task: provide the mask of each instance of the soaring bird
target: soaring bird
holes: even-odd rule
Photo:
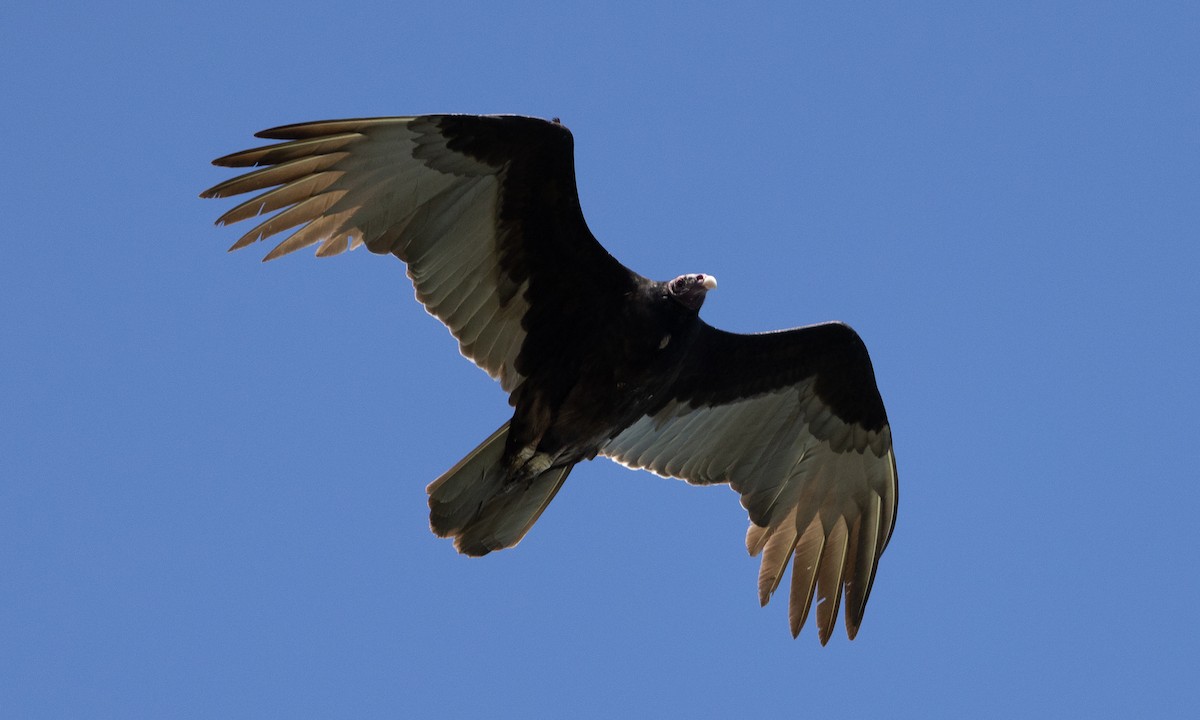
[[[220,226],[275,212],[236,241],[231,251],[288,231],[265,261],[314,245],[318,256],[334,255],[361,245],[404,262],[418,301],[451,331],[464,355],[501,383],[513,408],[513,417],[428,487],[431,529],[472,557],[518,544],[552,500],[576,464],[602,454],[626,466],[701,485],[728,483],[750,516],[746,549],[762,557],[758,580],[759,601],[765,606],[792,561],[789,627],[797,637],[817,597],[816,620],[822,645],[829,640],[844,597],[847,636],[857,635],[879,560],[895,527],[897,476],[889,425],[866,347],[852,328],[837,321],[760,334],[737,334],[711,327],[698,316],[707,294],[718,286],[713,275],[696,273],[654,282],[624,267],[592,236],[582,213],[575,180],[572,133],[559,122],[519,116],[430,115],[309,122],[264,130],[257,137],[282,141],[218,158],[215,166],[255,169],[207,189],[201,197],[218,198],[257,193],[216,220]]]

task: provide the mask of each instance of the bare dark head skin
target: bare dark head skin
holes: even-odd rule
[[[707,291],[717,288],[716,278],[711,275],[701,274],[686,274],[678,277],[670,281],[667,285],[668,294],[675,300],[690,310],[697,311],[702,307]]]

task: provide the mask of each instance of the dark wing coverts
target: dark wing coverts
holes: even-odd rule
[[[733,334],[704,325],[671,391],[658,407],[613,438],[601,451],[621,463],[698,484],[727,483],[739,493],[752,521],[745,540],[751,555],[763,554],[759,579],[760,602],[765,605],[779,583],[789,560],[794,556],[789,616],[792,633],[797,636],[809,613],[814,592],[818,596],[817,619],[822,644],[830,638],[841,598],[845,595],[847,632],[852,639],[857,633],[878,562],[893,528],[897,499],[897,483],[890,431],[867,352],[857,334],[844,324],[830,323],[786,331],[749,335]]]

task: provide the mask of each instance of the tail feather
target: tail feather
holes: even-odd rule
[[[474,556],[517,545],[545,510],[569,474],[572,466],[554,467],[529,480],[510,483],[502,461],[508,430],[507,422],[466,457],[428,486],[431,528],[439,537],[455,537],[455,547],[461,553]]]
[[[507,476],[502,462],[509,426],[507,422],[475,449],[428,486],[431,530],[439,537],[455,537],[478,515],[485,502],[497,493],[504,487]]]
[[[476,518],[467,525],[454,541],[459,552],[472,556],[481,556],[491,551],[516,546],[535,523],[561,487],[572,467],[568,465],[550,469],[528,482],[519,481],[516,485],[499,493],[486,502]]]

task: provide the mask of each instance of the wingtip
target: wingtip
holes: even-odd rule
[[[283,249],[283,243],[270,251],[261,261],[265,263],[287,254],[288,250]]]
[[[261,139],[276,140],[285,140],[292,139],[291,132],[296,128],[303,125],[313,124],[311,123],[291,123],[260,130],[254,133],[254,137]]]
[[[258,238],[253,238],[249,236],[243,236],[228,248],[227,247],[227,252],[233,252],[249,246],[258,241]]]
[[[222,182],[208,188],[203,191],[199,194],[199,198],[204,199],[218,199],[226,196],[221,192],[226,183]],[[214,160],[212,164],[216,165],[218,161]]]

